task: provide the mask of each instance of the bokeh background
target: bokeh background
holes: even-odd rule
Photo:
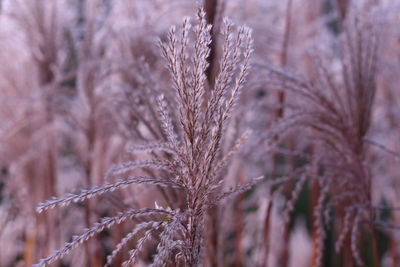
[[[221,29],[224,17],[228,16],[236,25],[246,25],[253,29],[254,49],[250,73],[242,93],[238,111],[228,129],[228,136],[235,136],[237,129],[251,129],[253,134],[229,167],[224,182],[227,186],[244,182],[251,177],[265,174],[265,179],[250,190],[218,205],[210,238],[205,241],[205,266],[316,266],[317,247],[324,247],[320,266],[358,266],[351,247],[356,244],[364,266],[400,266],[400,192],[399,188],[400,120],[400,0],[203,0],[0,0],[0,266],[31,266],[97,221],[129,207],[154,207],[154,202],[171,205],[168,195],[155,187],[131,186],[83,203],[75,203],[63,208],[56,208],[40,214],[35,211],[38,204],[52,198],[108,182],[107,170],[115,163],[132,159],[147,159],[145,154],[132,155],[126,151],[132,144],[158,140],[161,134],[154,116],[155,95],[173,93],[170,78],[157,43],[158,38],[165,42],[170,25],[180,25],[185,16],[193,17],[198,7],[204,7],[208,23],[213,24],[210,66],[207,75],[210,85],[217,74],[222,42]],[[368,172],[370,201],[367,208],[372,216],[366,224],[372,224],[376,232],[375,242],[371,237],[368,228],[361,225],[358,237],[345,236],[341,250],[335,252],[335,245],[341,237],[346,223],[342,220],[346,204],[328,211],[332,219],[324,225],[324,235],[316,226],[315,208],[319,209],[319,184],[307,179],[297,190],[293,181],[277,188],[268,188],[267,181],[288,175],[298,170],[326,152],[319,150],[310,141],[316,130],[283,123],[308,105],[294,90],[290,90],[291,74],[305,77],[312,84],[326,84],[322,71],[330,72],[333,80],[343,85],[341,72],[353,73],[354,69],[344,69],[341,42],[348,34],[360,43],[369,41],[368,36],[378,35],[374,65],[373,79],[369,81],[376,89],[370,109],[368,130],[364,136],[363,165]],[[103,232],[52,266],[103,266],[106,258],[121,239],[134,226],[134,222],[121,224]],[[156,244],[148,244],[136,266],[149,266]],[[360,31],[346,31],[346,26],[357,20],[366,20],[371,24]],[[338,176],[329,192],[336,194],[341,180]],[[361,46],[357,43],[345,58],[357,54]],[[113,265],[120,267],[127,249]],[[328,86],[317,86],[321,94],[326,94]],[[265,224],[268,223],[268,239],[265,238]],[[350,192],[358,195],[357,188],[349,188]],[[293,190],[297,201],[290,201]],[[290,215],[284,214],[292,204]],[[344,167],[343,173],[353,171]],[[270,138],[271,132],[279,137]],[[367,39],[356,39],[362,35]]]

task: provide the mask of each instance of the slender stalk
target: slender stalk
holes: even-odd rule
[[[376,232],[375,228],[373,224],[370,224],[370,228],[372,239],[373,248],[374,264],[375,267],[380,267],[379,261],[378,248],[377,241]]]
[[[373,223],[370,223],[369,226],[371,233],[373,249],[374,262],[374,266],[376,267],[380,267],[379,260],[378,248],[377,241],[376,232],[375,227]],[[372,203],[372,179],[369,179],[369,203]],[[374,222],[375,220],[375,216],[374,211],[372,208],[370,211],[370,218],[371,222]]]
[[[284,39],[282,44],[281,61],[282,67],[287,65],[288,52],[289,42],[291,23],[291,14],[292,0],[288,0],[286,8],[285,25]],[[264,221],[263,243],[264,251],[264,257],[263,261],[265,266],[267,266],[269,249],[270,225],[269,221],[270,221],[272,206],[272,200],[269,200],[267,206],[266,211],[266,215]],[[279,106],[275,113],[276,120],[281,119],[279,118],[283,117],[284,112],[285,92],[281,89],[277,94]],[[274,159],[271,174],[271,178],[274,179],[275,177],[275,173],[277,166],[277,160],[276,162],[277,153],[274,154],[273,161]],[[269,196],[273,195],[272,194],[272,188],[270,188]]]
[[[288,220],[284,226],[283,237],[283,250],[279,260],[280,264],[280,266],[285,267],[287,267],[289,263],[290,253],[289,249],[290,235],[291,216],[290,215]],[[289,181],[289,182],[285,184],[284,194],[285,194],[286,199],[290,199],[289,198],[293,189],[294,185],[293,181]],[[293,169],[294,162],[294,158],[291,154],[287,156],[288,161],[286,164],[286,173],[290,173]],[[294,145],[293,140],[289,140],[288,144],[289,146],[289,150],[292,151],[294,150]]]
[[[214,87],[216,74],[218,66],[218,61],[216,52],[217,42],[217,34],[219,31],[219,26],[216,20],[217,18],[218,0],[204,0],[204,8],[206,15],[206,20],[207,24],[213,25],[211,32],[211,42],[209,45],[210,53],[207,59],[209,66],[206,70],[206,75],[209,86],[210,84],[210,89]],[[218,266],[217,258],[216,256],[218,253],[218,232],[217,227],[218,209],[218,205],[214,207],[211,207],[208,212],[209,222],[209,226],[211,234],[209,235],[208,246],[207,244],[208,249],[207,250],[209,255],[207,256],[210,266]],[[207,94],[204,94],[204,97],[207,97]]]
[[[241,244],[241,243],[243,236],[243,215],[242,206],[243,198],[243,194],[239,194],[236,198],[235,207],[235,221],[236,227],[235,231],[236,235],[235,240],[235,266],[238,267],[242,266],[243,262],[243,250]],[[240,168],[236,176],[237,183],[238,185],[242,184],[244,179],[244,175],[242,169]]]

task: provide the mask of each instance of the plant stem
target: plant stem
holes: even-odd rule
[[[375,227],[371,224],[370,223],[370,227],[372,239],[373,248],[374,260],[374,266],[376,267],[380,267],[379,261],[378,248],[377,243],[376,232]]]
[[[291,12],[292,0],[288,0],[287,2],[285,22],[285,26],[284,39],[282,44],[281,61],[282,66],[287,66],[287,58],[289,42],[291,22]],[[269,231],[270,225],[269,221],[270,221],[272,206],[272,201],[271,198],[268,202],[264,224],[264,228],[263,241],[265,251],[263,252],[265,253],[263,261],[264,261],[264,266],[267,266],[269,249]],[[285,94],[283,90],[279,90],[277,94],[279,105],[278,109],[276,111],[275,115],[277,120],[283,117],[284,112],[284,108]],[[274,179],[275,177],[276,166],[277,164],[276,160],[277,152],[272,159],[274,160],[271,174],[271,178]],[[271,187],[269,194],[271,197],[272,193],[272,189]]]

